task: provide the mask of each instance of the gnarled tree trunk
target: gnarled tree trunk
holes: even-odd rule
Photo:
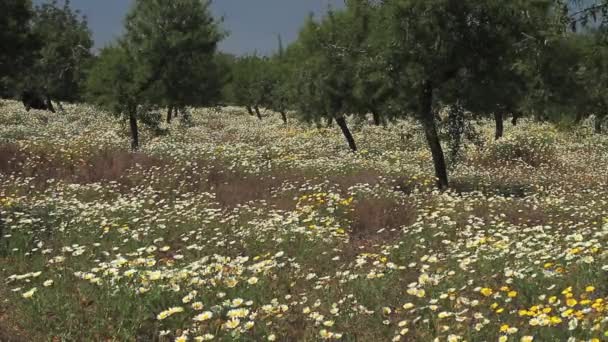
[[[172,117],[173,107],[169,107],[167,113],[166,121],[169,125],[171,123]]]
[[[357,152],[357,147],[354,138],[351,133],[349,129],[345,119],[344,116],[340,115],[340,116],[336,117],[336,122],[340,128],[350,148],[353,152]]]
[[[422,124],[427,142],[431,151],[437,180],[437,185],[441,190],[446,189],[449,185],[447,171],[444,154],[440,142],[435,121],[434,114],[432,110],[433,94],[433,88],[430,81],[425,81],[422,87],[419,99],[419,118]]]
[[[50,96],[47,93],[46,98],[46,102],[48,110],[49,110],[53,113],[55,113],[56,112],[53,106]]]
[[[253,116],[255,115],[251,107],[252,106],[246,106],[246,109],[249,114],[249,115]]]
[[[518,122],[518,120],[521,115],[522,114],[516,111],[511,115],[513,115],[512,118],[511,122],[513,126],[516,126]]]
[[[256,105],[254,108],[258,119],[261,120],[262,120],[262,117],[258,106]]]
[[[137,118],[137,112],[136,107],[134,108],[130,108],[129,111],[129,117],[130,131],[132,140],[131,147],[133,151],[137,151],[139,147],[138,125]]]
[[[380,126],[382,123],[382,121],[379,114],[374,110],[373,109],[372,114],[375,127],[376,126]]]
[[[495,140],[498,140],[503,137],[504,133],[504,116],[502,112],[495,112],[494,115],[496,129],[495,127]]]
[[[284,124],[287,125],[288,121],[285,111],[281,110],[280,113]]]

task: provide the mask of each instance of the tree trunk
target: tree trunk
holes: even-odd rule
[[[333,118],[332,116],[328,116],[327,119],[326,127],[329,128],[333,126]]]
[[[583,120],[583,114],[581,113],[577,113],[575,119],[574,123],[575,125],[579,125]]]
[[[253,116],[255,115],[251,107],[250,106],[246,106],[247,111],[249,114],[249,115]]]
[[[254,108],[258,119],[261,120],[262,120],[262,117],[258,106],[256,105]]]
[[[167,112],[167,116],[166,120],[167,124],[170,124],[172,119],[172,114],[173,108],[171,107],[169,107]]]
[[[138,125],[136,114],[136,110],[133,109],[129,110],[129,116],[130,130],[132,141],[131,147],[133,151],[137,151],[139,147]]]
[[[498,140],[503,137],[504,133],[504,116],[502,112],[495,112],[494,115],[496,127],[495,132],[495,140]]]
[[[344,116],[340,116],[336,118],[336,121],[342,132],[347,141],[350,148],[353,152],[357,152],[357,147],[354,139],[348,127],[345,119]]]
[[[284,124],[287,125],[288,121],[285,111],[280,111],[281,116]]]
[[[518,122],[519,117],[521,116],[521,113],[520,113],[516,111],[517,112],[513,112],[513,114],[511,122],[513,126],[516,126]]]
[[[382,123],[380,116],[374,109],[372,112],[372,114],[375,127],[376,126],[380,126]]]
[[[602,118],[601,118],[596,115],[594,125],[596,135],[597,134],[601,134],[602,132]]]
[[[432,84],[427,80],[422,87],[419,100],[420,102],[420,111],[419,115],[425,134],[426,139],[432,154],[433,161],[437,180],[437,185],[441,191],[449,186],[447,171],[444,154],[440,143],[433,111],[432,112],[433,90]]]
[[[46,102],[48,110],[49,110],[53,113],[57,113],[56,112],[53,106],[50,96],[47,93],[46,98]]]

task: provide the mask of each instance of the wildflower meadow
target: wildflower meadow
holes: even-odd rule
[[[504,138],[494,142],[493,122],[483,119],[474,123],[480,137],[478,142],[465,142],[460,159],[451,161],[451,190],[437,191],[423,129],[415,120],[400,120],[383,127],[356,120],[349,123],[361,150],[351,153],[338,129],[315,127],[291,120],[286,126],[278,114],[265,111],[262,122],[242,108],[193,109],[189,126],[177,121],[162,125],[164,135],[142,127],[140,151],[129,153],[129,132],[121,120],[87,105],[66,105],[64,113],[26,112],[17,101],[0,102],[0,341],[234,341],[608,341],[608,135],[595,135],[588,125],[566,130],[525,118],[516,126],[506,125]]]

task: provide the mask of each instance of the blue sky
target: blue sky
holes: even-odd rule
[[[280,34],[286,44],[294,40],[307,15],[312,12],[319,16],[326,12],[328,6],[340,7],[344,0],[214,0],[212,4],[213,15],[224,17],[223,27],[231,33],[221,44],[219,48],[223,51],[238,54],[252,53],[256,51],[267,55],[277,49],[277,35]],[[122,20],[132,4],[132,0],[71,0],[71,6],[79,10],[88,17],[89,25],[93,32],[96,48],[102,47],[107,43],[120,35],[122,31]],[[44,2],[43,0],[35,0],[34,3],[38,4]]]

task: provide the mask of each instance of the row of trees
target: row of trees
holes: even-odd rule
[[[353,152],[358,149],[344,117],[372,115],[376,125],[407,115],[416,117],[423,128],[432,155],[439,188],[448,187],[447,169],[437,125],[437,114],[440,108],[451,107],[450,120],[462,121],[466,110],[479,117],[492,117],[496,123],[496,140],[502,137],[505,117],[511,114],[514,125],[523,114],[543,121],[572,114],[572,122],[577,123],[587,116],[596,115],[596,132],[602,132],[601,124],[608,111],[608,34],[605,24],[608,2],[593,3],[550,0],[529,1],[473,0],[348,0],[343,10],[331,11],[319,21],[310,16],[295,43],[271,57],[245,56],[235,61],[233,84],[241,91],[234,102],[241,105],[264,106],[280,111],[293,108],[304,120],[336,122]]]
[[[211,16],[208,0],[136,0],[125,20],[125,34],[94,57],[90,52],[92,43],[85,18],[70,9],[68,1],[62,8],[56,1],[34,8],[25,0],[7,0],[0,5],[2,13],[11,13],[0,20],[0,39],[10,47],[0,53],[0,68],[3,85],[33,84],[57,99],[72,101],[84,99],[123,116],[129,122],[133,149],[139,148],[138,124],[154,122],[149,115],[153,109],[167,108],[167,121],[189,106],[204,106],[226,103],[242,106],[262,120],[261,108],[267,108],[281,114],[287,124],[287,110],[295,112],[298,118],[309,122],[337,124],[353,152],[358,148],[346,120],[347,115],[363,118],[371,114],[376,126],[406,115],[415,115],[423,128],[432,155],[439,188],[448,187],[447,169],[437,124],[439,108],[451,107],[449,120],[462,123],[465,111],[496,119],[496,139],[501,138],[505,116],[512,115],[514,125],[519,117],[527,114],[541,121],[572,112],[574,123],[592,114],[596,116],[596,130],[601,131],[601,120],[608,112],[608,32],[605,25],[608,12],[608,0],[588,1],[542,0],[347,0],[342,10],[330,10],[321,20],[309,17],[295,42],[284,48],[279,37],[278,51],[272,56],[232,56],[217,52],[217,45],[226,34],[220,28],[221,21]]]

